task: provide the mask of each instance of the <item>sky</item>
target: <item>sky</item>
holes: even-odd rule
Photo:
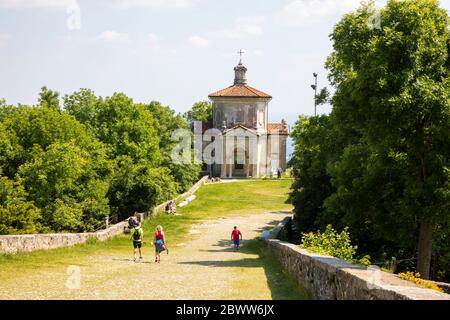
[[[116,92],[123,92],[138,102],[159,101],[181,113],[190,109],[194,102],[208,99],[208,94],[231,85],[234,77],[233,67],[239,62],[239,49],[244,51],[243,62],[247,69],[248,84],[272,95],[273,99],[269,105],[269,119],[275,122],[285,118],[291,125],[300,114],[313,115],[314,111],[313,73],[318,72],[318,87],[328,86],[324,63],[332,48],[329,35],[344,13],[354,10],[359,4],[359,0],[113,0],[0,0],[0,97],[11,103],[35,104],[41,87],[45,85],[63,95],[85,88],[91,88],[97,95],[109,96]],[[318,113],[330,113],[331,106],[319,106]],[[450,0],[441,0],[441,5],[450,10]],[[382,5],[386,1],[380,0],[377,4]]]

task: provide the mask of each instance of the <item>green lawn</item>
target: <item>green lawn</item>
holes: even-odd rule
[[[172,216],[163,214],[145,221],[143,226],[146,234],[150,235],[158,224],[164,225],[165,230],[170,230],[167,242],[172,245],[186,240],[190,226],[202,220],[213,219],[236,215],[247,215],[280,210],[290,210],[292,205],[285,203],[291,184],[291,180],[246,180],[237,182],[204,185],[196,193],[197,199],[184,208],[178,208],[178,216]],[[78,261],[82,264],[85,257],[96,255],[130,252],[130,235],[121,235],[104,242],[93,242],[73,247],[27,253],[20,253],[12,255],[0,254],[0,280],[9,279],[18,273],[32,272],[43,268],[52,269]],[[282,272],[280,266],[263,251],[261,242],[257,241],[246,250],[260,253],[261,260],[266,268],[266,272],[273,274]],[[287,294],[278,296],[284,299],[295,298],[291,290],[283,290],[284,286],[291,284],[280,283],[279,291]]]
[[[292,180],[244,180],[239,182],[214,184],[208,184],[201,187],[196,193],[197,198],[186,207],[177,209],[180,216],[172,216],[161,214],[144,222],[143,227],[146,234],[151,234],[158,224],[163,225],[166,230],[170,230],[170,237],[166,240],[172,244],[182,241],[187,235],[187,231],[191,225],[201,220],[237,215],[260,213],[275,210],[291,210],[291,204],[285,204]],[[79,245],[72,247],[49,250],[41,250],[28,253],[8,254],[0,254],[0,279],[11,271],[40,267],[50,267],[62,263],[67,259],[100,253],[105,250],[110,251],[129,251],[130,244],[129,235],[121,235],[104,242],[96,242]]]
[[[177,212],[181,216],[170,216],[163,214],[144,222],[144,231],[153,231],[158,224],[162,225],[166,230],[170,230],[170,236],[167,240],[172,243],[176,243],[184,240],[187,234],[186,232],[191,225],[201,220],[218,218],[236,215],[245,215],[280,210],[288,210],[293,209],[291,205],[286,203],[287,197],[292,181],[290,180],[250,180],[230,183],[210,184],[202,186],[195,194],[197,198],[187,206],[182,208],[178,208]]]

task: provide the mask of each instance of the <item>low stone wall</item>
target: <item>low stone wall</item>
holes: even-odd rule
[[[20,251],[30,252],[36,250],[45,250],[71,246],[84,243],[90,238],[95,238],[100,241],[104,241],[110,238],[123,233],[128,223],[127,221],[123,221],[112,226],[104,230],[88,233],[66,233],[44,234],[12,235],[0,235],[0,253],[16,253]],[[185,198],[193,195],[207,179],[207,177],[203,177],[187,192],[179,197]],[[153,215],[164,209],[167,202],[158,206],[153,211]],[[143,215],[139,218],[143,219]]]
[[[70,233],[40,234],[18,235],[4,235],[0,236],[0,253],[16,253],[20,251],[28,252],[38,250],[45,250],[72,246],[84,243],[90,238],[94,238],[100,241],[104,241],[119,234],[123,233],[125,227],[128,223],[125,221],[114,225],[107,229],[96,232],[86,233]]]
[[[395,275],[374,268],[355,265],[343,260],[328,256],[324,256],[312,253],[293,244],[274,239],[287,221],[285,219],[271,234],[265,241],[272,254],[280,261],[283,266],[296,280],[299,286],[310,291],[314,298],[322,300],[372,300],[376,299],[389,300],[450,300],[450,295],[426,288],[421,287],[411,282],[400,279]]]
[[[186,192],[180,195],[176,198],[171,200],[169,200],[157,206],[152,210],[152,214],[153,216],[158,214],[164,210],[166,206],[169,202],[174,201],[178,203],[193,195],[208,179],[208,176],[205,176],[201,179],[195,184]]]

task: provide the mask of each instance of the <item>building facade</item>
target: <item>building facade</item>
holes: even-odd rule
[[[216,152],[219,160],[211,166],[212,175],[223,178],[242,177],[259,177],[274,174],[279,168],[286,170],[286,143],[289,132],[287,124],[284,120],[280,123],[268,123],[269,102],[272,100],[272,96],[248,85],[246,77],[247,68],[241,62],[234,68],[235,76],[233,85],[208,95],[213,105],[213,117],[212,126],[221,136],[221,144],[222,152]]]

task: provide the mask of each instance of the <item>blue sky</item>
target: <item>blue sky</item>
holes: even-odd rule
[[[207,99],[207,94],[232,84],[234,67],[239,59],[237,52],[241,48],[246,52],[242,60],[248,68],[247,78],[250,85],[274,96],[270,106],[270,119],[275,122],[284,118],[291,124],[299,114],[313,114],[312,72],[319,72],[319,87],[327,85],[324,62],[332,47],[328,37],[334,25],[344,13],[357,7],[359,0],[190,0],[0,0],[0,98],[5,98],[8,103],[36,104],[39,88],[45,85],[65,95],[82,87],[93,89],[98,95],[107,96],[119,91],[124,92],[139,102],[159,101],[181,112],[188,110],[194,102]],[[320,107],[319,113],[329,113],[330,106]],[[441,5],[450,9],[450,0],[442,0]]]

